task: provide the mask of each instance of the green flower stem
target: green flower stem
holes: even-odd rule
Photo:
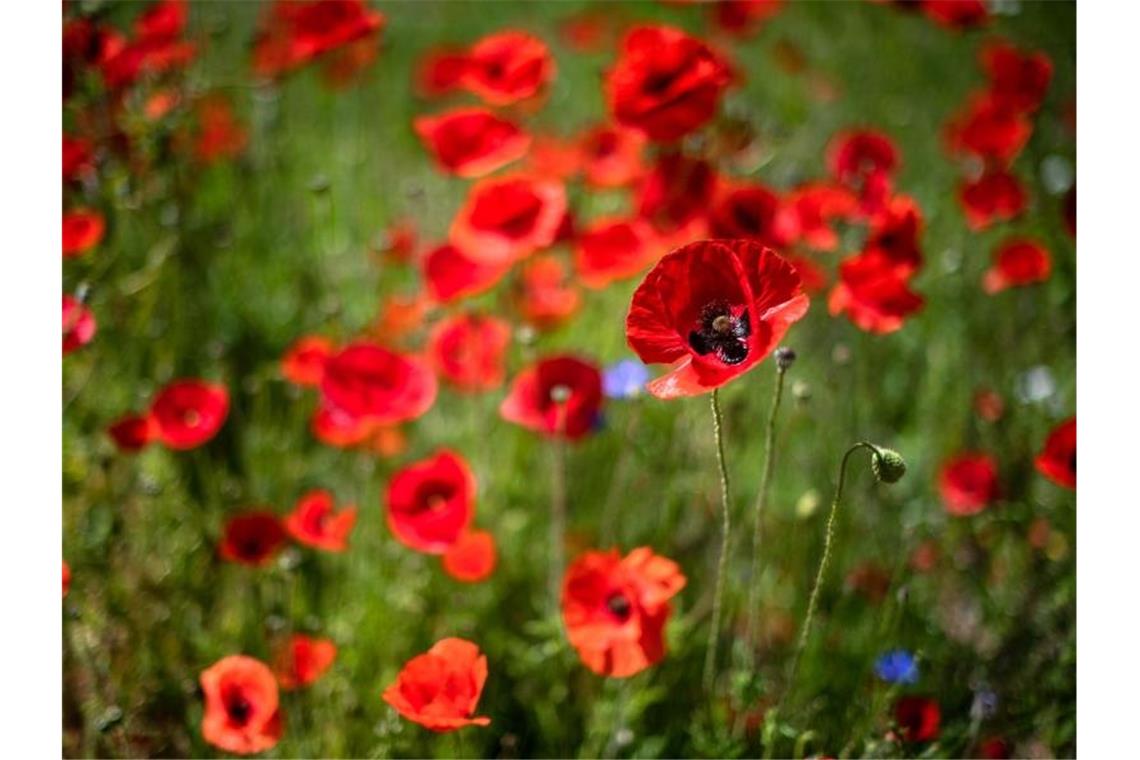
[[[560,604],[562,576],[565,563],[566,504],[567,500],[566,487],[566,441],[563,434],[566,423],[565,403],[559,403],[556,431],[552,444],[552,459],[551,474],[552,484],[550,522],[549,520],[550,566],[548,582],[551,608],[553,614],[557,617]]]
[[[718,561],[709,638],[705,661],[703,683],[706,693],[711,694],[714,685],[716,656],[724,591],[731,522],[730,512],[729,479],[725,457],[723,439],[723,422],[719,402],[719,390],[714,390],[710,396],[721,488],[722,516],[722,531],[720,551]]]

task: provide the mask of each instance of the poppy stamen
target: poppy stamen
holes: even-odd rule
[[[734,315],[732,309],[726,302],[715,301],[702,308],[698,323],[698,329],[691,331],[689,337],[689,345],[701,356],[713,353],[723,362],[730,365],[739,364],[747,358],[749,350],[747,339],[751,334],[750,318],[747,310],[742,311],[738,316]]]
[[[606,601],[606,608],[617,618],[623,622],[629,618],[632,611],[632,606],[628,598],[620,592],[615,592],[608,597]]]

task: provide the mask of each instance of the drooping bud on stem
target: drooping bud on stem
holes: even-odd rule
[[[796,353],[792,348],[785,346],[781,346],[774,351],[774,356],[777,366],[780,371],[785,371],[793,365],[796,359]]]
[[[872,445],[871,467],[875,476],[879,481],[890,484],[897,483],[906,473],[906,462],[899,453],[892,449]]]

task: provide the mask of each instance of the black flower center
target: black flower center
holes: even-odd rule
[[[632,607],[628,598],[620,592],[615,592],[608,597],[606,601],[607,609],[617,618],[622,622],[626,621],[629,617],[632,611]]]
[[[724,302],[718,301],[706,305],[701,311],[696,328],[689,333],[689,345],[701,356],[713,353],[726,364],[733,365],[741,363],[747,358],[749,347],[747,339],[752,333],[748,311],[744,310],[738,315],[734,315],[730,306]]]
[[[236,695],[229,700],[226,706],[227,715],[237,724],[245,724],[248,720],[252,711],[252,706],[244,696]]]
[[[1076,474],[1077,468],[1077,455],[1075,449],[1069,457],[1069,467],[1072,472]]]

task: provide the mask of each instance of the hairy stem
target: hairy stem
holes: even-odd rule
[[[723,439],[723,424],[719,401],[719,390],[714,390],[711,395],[711,405],[721,488],[722,516],[722,530],[720,551],[718,560],[708,646],[706,653],[703,682],[705,691],[711,695],[714,686],[716,656],[724,591],[731,522],[730,511],[729,480],[725,457]]]

